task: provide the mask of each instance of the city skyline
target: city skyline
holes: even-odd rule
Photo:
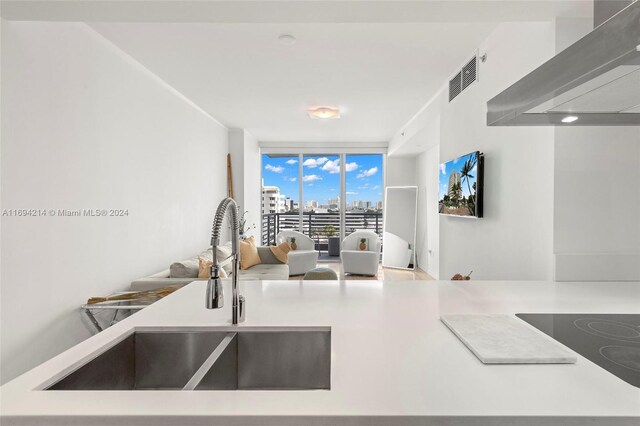
[[[350,207],[354,200],[368,202],[375,207],[382,198],[382,154],[377,154],[346,155],[346,203]],[[338,198],[340,193],[340,157],[336,155],[304,155],[303,160],[303,205],[306,205],[308,200],[315,200],[320,205],[329,205],[329,200],[334,200]],[[267,154],[262,154],[262,180],[264,186],[278,186],[281,194],[292,199],[295,203],[299,202],[298,198],[299,184],[298,179],[299,171],[298,156],[280,157],[274,157]]]

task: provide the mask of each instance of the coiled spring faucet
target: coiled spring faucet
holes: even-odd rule
[[[212,265],[210,271],[210,277],[207,284],[206,297],[206,309],[218,309],[224,306],[223,288],[221,279],[219,275],[220,269],[230,261],[232,262],[232,324],[237,324],[244,321],[245,315],[245,301],[244,297],[239,295],[238,286],[238,273],[240,257],[239,248],[240,240],[238,207],[236,202],[231,198],[225,198],[219,205],[216,212],[212,228],[211,244],[212,246]],[[232,252],[230,256],[225,259],[218,260],[216,250],[220,243],[220,234],[226,213],[229,209],[230,213],[232,238]]]

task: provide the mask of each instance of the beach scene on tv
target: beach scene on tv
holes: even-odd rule
[[[439,213],[444,214],[460,216],[477,216],[477,200],[478,152],[474,152],[440,165],[439,180]]]

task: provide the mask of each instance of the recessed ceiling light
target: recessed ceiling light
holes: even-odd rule
[[[295,44],[297,40],[293,35],[289,34],[283,34],[278,37],[279,42],[284,45],[291,45]]]
[[[318,107],[316,108],[312,108],[307,110],[310,118],[319,119],[329,119],[340,118],[340,109],[333,107]]]
[[[574,122],[578,120],[578,117],[576,116],[567,116],[561,119],[563,120],[560,120],[564,123],[570,123]]]

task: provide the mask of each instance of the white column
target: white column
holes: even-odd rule
[[[303,154],[298,154],[299,174],[298,180],[299,184],[299,232],[303,233]]]
[[[345,216],[346,212],[346,154],[340,154],[340,214],[340,229],[339,233],[341,243],[345,237],[346,220]]]

